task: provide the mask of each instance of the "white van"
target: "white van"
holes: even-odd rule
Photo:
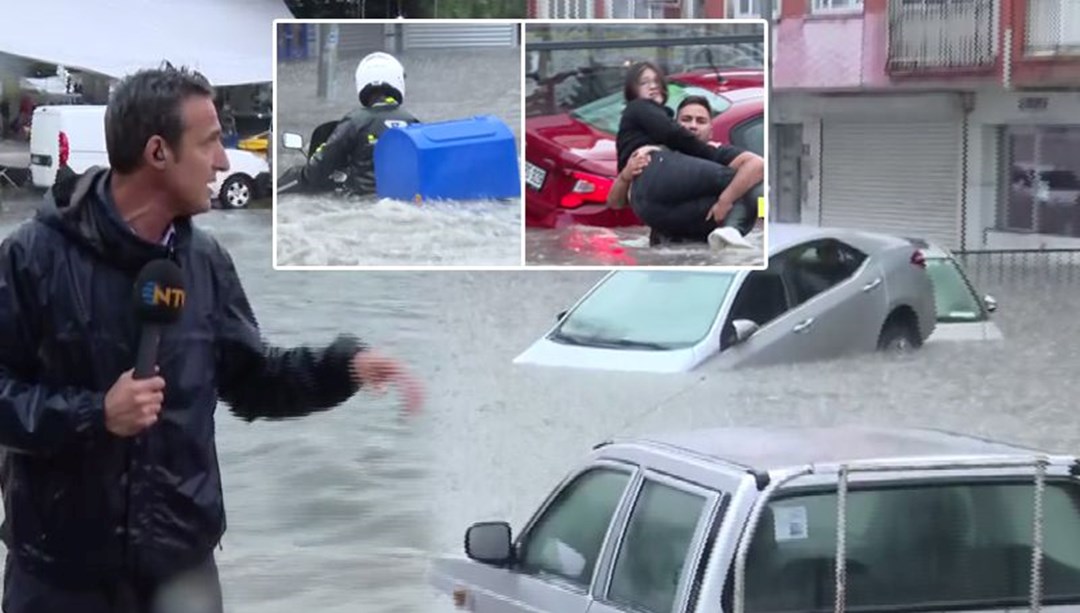
[[[47,189],[54,183],[62,157],[75,173],[82,173],[92,166],[108,166],[104,122],[106,105],[57,105],[37,107],[33,115],[30,145],[32,182],[36,187]],[[270,167],[265,159],[252,152],[236,149],[225,149],[231,167],[227,172],[218,174],[217,180],[212,187],[221,206],[225,208],[244,208],[254,199],[270,195]]]
[[[55,180],[62,157],[66,157],[67,164],[78,174],[93,166],[108,166],[105,142],[104,123],[104,106],[76,105],[55,106],[38,106],[33,113],[30,145],[32,182],[36,187],[49,188]]]

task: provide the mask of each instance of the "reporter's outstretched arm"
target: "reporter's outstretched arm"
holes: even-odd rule
[[[76,387],[42,384],[35,363],[34,354],[41,345],[41,326],[37,316],[43,306],[33,285],[30,267],[33,257],[18,238],[23,229],[0,244],[0,446],[16,452],[39,455],[50,455],[71,442],[90,439],[105,433],[104,393]]]
[[[361,382],[353,366],[355,355],[367,349],[358,339],[343,334],[328,346],[283,348],[267,344],[262,337],[257,322],[230,256],[222,249],[216,273],[220,293],[217,338],[217,372],[220,396],[234,414],[246,420],[298,417],[333,408],[346,401],[360,389]]]

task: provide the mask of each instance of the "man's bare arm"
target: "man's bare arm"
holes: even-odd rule
[[[728,166],[736,171],[735,175],[729,185],[720,195],[720,201],[731,205],[764,180],[765,165],[763,158],[751,152],[742,152],[732,160]]]
[[[610,209],[623,209],[628,203],[628,198],[630,181],[625,179],[622,172],[614,180],[609,192],[606,204]]]

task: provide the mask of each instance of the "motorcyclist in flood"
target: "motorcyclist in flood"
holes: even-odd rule
[[[316,148],[306,164],[289,168],[278,180],[278,192],[325,192],[341,187],[352,194],[366,195],[375,193],[374,147],[378,139],[386,130],[421,122],[402,106],[405,93],[405,72],[401,62],[386,52],[375,52],[362,59],[356,68],[355,81],[357,96],[361,106],[342,119],[327,140]],[[335,182],[333,176],[338,170],[346,176],[344,183]]]

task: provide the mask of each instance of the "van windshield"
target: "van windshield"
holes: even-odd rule
[[[1031,482],[988,481],[980,483],[961,483],[852,490],[848,492],[846,539],[846,604],[849,611],[995,609],[1027,606],[1031,581],[1034,486]],[[834,492],[793,495],[775,499],[766,507],[750,549],[746,573],[746,611],[834,611],[836,535],[836,496]],[[1043,604],[1080,603],[1080,492],[1074,482],[1048,480],[1043,493]]]

